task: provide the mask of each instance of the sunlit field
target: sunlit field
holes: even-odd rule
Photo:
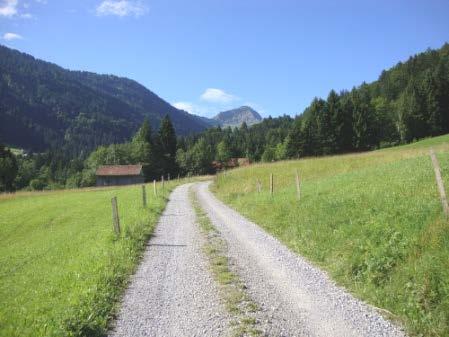
[[[329,272],[332,277],[359,297],[380,308],[383,314],[404,324],[410,333],[425,336],[449,336],[449,223],[444,217],[428,149],[433,147],[440,163],[447,191],[449,186],[449,134],[400,147],[365,153],[288,161],[269,164],[258,164],[230,171],[217,177],[213,189],[220,198],[278,238],[294,251],[306,257]],[[297,198],[295,183],[295,169],[299,172],[301,180],[301,200]],[[269,196],[269,174],[274,173],[274,196]],[[263,184],[261,194],[257,190],[257,179]]]
[[[166,203],[168,194],[176,182],[165,183],[164,191],[158,183],[158,197],[153,196],[153,184],[146,184],[148,207],[143,209],[141,186],[44,192],[27,192],[0,196],[0,336],[102,336],[107,330],[108,320],[112,315],[129,276],[134,270],[147,239],[151,233]],[[111,201],[112,196],[117,196],[122,231],[119,237],[114,234],[112,222]]]

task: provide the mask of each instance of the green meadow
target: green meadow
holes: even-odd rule
[[[287,161],[268,164],[258,164],[233,170],[217,176],[213,189],[220,198],[278,238],[294,251],[308,258],[311,262],[327,271],[336,282],[379,309],[382,314],[404,325],[410,334],[420,336],[449,336],[449,222],[444,218],[428,148],[434,148],[441,166],[447,192],[449,188],[449,134],[399,147],[364,153]],[[301,200],[297,199],[295,183],[295,170],[299,170],[301,181]],[[269,195],[269,177],[271,172],[274,176],[274,196]],[[262,192],[257,192],[257,179],[262,182]]]
[[[158,183],[158,197],[153,196],[153,185],[147,184],[148,207],[143,209],[141,186],[134,186],[47,192],[19,193],[12,195],[0,195],[0,336],[104,336],[107,330],[108,321],[114,313],[127,281],[134,270],[147,240],[167,202],[167,197],[176,182],[165,183],[164,191]],[[117,196],[122,231],[119,237],[114,234],[112,225],[111,200],[112,196]]]

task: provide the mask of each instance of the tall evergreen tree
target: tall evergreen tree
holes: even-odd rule
[[[317,128],[316,133],[317,131],[318,148],[317,146],[316,150],[318,154],[329,154],[333,152],[335,143],[334,136],[332,128],[332,120],[330,112],[326,103],[327,102],[322,99],[315,98],[311,105],[311,109],[316,120]]]
[[[158,134],[158,140],[160,145],[160,149],[159,149],[162,161],[162,166],[165,174],[173,174],[177,173],[176,154],[177,147],[177,143],[176,134],[174,128],[170,119],[168,115],[162,119]]]
[[[354,137],[353,122],[353,106],[351,98],[349,92],[344,92],[340,97],[340,108],[337,113],[335,117],[335,122],[338,126],[337,130],[338,134],[337,139],[337,150],[341,152],[349,152],[353,150],[353,141]]]
[[[216,153],[216,159],[221,162],[225,164],[231,159],[232,155],[230,148],[229,143],[227,139],[224,139],[217,144]]]
[[[303,155],[308,156],[312,155],[315,156],[321,154],[317,131],[317,124],[316,113],[313,109],[309,109],[310,114],[304,120],[302,127],[302,132],[303,138],[301,142],[302,143],[301,147],[303,150]]]
[[[332,148],[332,152],[342,152],[342,142],[343,134],[345,131],[345,115],[340,102],[340,96],[332,89],[328,96],[326,103],[328,113],[329,113],[331,129],[330,132],[331,138],[330,138],[333,144]]]
[[[398,129],[402,142],[407,142],[424,137],[429,134],[427,133],[428,126],[428,116],[424,98],[415,80],[411,80],[406,89],[399,98],[398,105]]]
[[[300,158],[304,154],[303,141],[304,137],[302,129],[303,127],[302,118],[298,117],[294,122],[293,126],[285,140],[285,154],[287,158]]]
[[[155,159],[154,148],[154,143],[153,141],[151,127],[148,119],[145,118],[144,122],[133,138],[131,143],[132,149],[132,155],[134,163],[139,163],[143,165],[143,170],[145,177],[146,181],[150,181],[150,180],[155,178],[155,172],[157,169],[157,163]]]
[[[14,181],[17,175],[18,171],[18,166],[17,161],[13,153],[8,149],[4,145],[0,144],[0,192],[6,191],[10,192],[14,190]]]
[[[429,134],[434,136],[449,132],[449,78],[445,76],[445,70],[443,64],[439,63],[435,71],[427,73],[423,83],[423,95],[425,95],[425,102],[428,115]]]
[[[394,107],[392,105],[388,100],[381,96],[379,96],[371,100],[375,114],[375,119],[377,122],[375,126],[376,132],[378,136],[378,140],[383,142],[387,144],[393,144],[398,142],[399,136],[395,123],[394,118],[391,113]]]
[[[371,99],[369,91],[365,84],[357,90],[353,89],[351,93],[351,97],[353,108],[353,126],[354,138],[353,140],[354,148],[358,150],[366,150],[375,145],[376,144],[375,125],[376,124],[374,110],[371,104]]]
[[[140,142],[138,141],[145,142],[151,145],[152,141],[152,136],[151,127],[148,118],[145,118],[140,128],[137,132],[133,139],[133,141]]]

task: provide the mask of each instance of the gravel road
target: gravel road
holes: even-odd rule
[[[199,202],[226,243],[232,268],[244,283],[248,294],[260,309],[257,313],[258,326],[265,336],[301,336],[330,337],[389,336],[393,337],[406,336],[402,330],[379,315],[374,309],[360,301],[332,282],[326,274],[286,248],[283,244],[218,200],[209,190],[207,182],[193,184]],[[125,336],[129,337],[150,336],[160,337],[228,336],[231,318],[224,308],[219,297],[220,291],[210,274],[207,260],[202,251],[204,240],[195,221],[195,216],[188,194],[191,183],[175,189],[149,243],[142,262],[133,278],[126,293],[116,322],[110,333],[111,337]]]
[[[203,239],[195,222],[195,215],[188,196],[189,185],[183,185],[173,190],[166,208],[159,221],[154,234],[149,243],[142,261],[127,290],[116,322],[110,335],[115,337],[124,336],[129,337],[152,336],[170,337],[211,336],[227,336],[229,319],[220,301],[218,289],[209,272],[208,263],[202,252]]]
[[[329,279],[328,275],[293,253],[277,240],[257,226],[218,200],[209,190],[207,182],[196,184],[195,188],[199,202],[223,237],[228,242],[229,257],[237,269],[241,279],[246,283],[248,293],[261,308],[263,328],[267,336],[321,336],[326,337],[392,336],[397,337],[406,335],[401,329],[383,318],[371,307],[356,299]]]

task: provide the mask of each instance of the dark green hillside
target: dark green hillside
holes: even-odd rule
[[[410,57],[407,61],[382,72],[378,80],[369,84],[364,83],[350,91],[331,91],[326,99],[315,98],[311,104],[297,120],[285,144],[287,157],[296,157],[358,151],[410,142],[421,138],[449,133],[449,43],[436,50],[429,49],[422,53]]]
[[[164,115],[169,115],[178,134],[188,134],[204,130],[208,125],[204,120],[175,108],[135,81],[110,75],[101,75],[85,72],[70,71],[53,64],[36,59],[29,55],[5,47],[0,45],[0,142],[38,151],[53,147],[59,148],[63,145],[73,153],[90,150],[102,144],[107,144],[127,140],[137,130],[144,118],[148,117],[153,126],[157,128]]]
[[[192,173],[205,173],[211,170],[209,163],[213,160],[225,161],[231,157],[247,157],[254,161],[264,161],[268,162],[287,159],[371,150],[410,142],[427,137],[436,136],[449,133],[449,44],[445,44],[438,50],[431,49],[411,57],[405,62],[400,62],[390,69],[382,72],[377,81],[368,84],[364,83],[350,91],[331,91],[326,99],[316,97],[305,111],[294,119],[288,117],[268,118],[257,124],[249,127],[245,124],[238,128],[214,128],[180,141],[179,164],[182,170]],[[220,114],[228,118],[237,110]]]

